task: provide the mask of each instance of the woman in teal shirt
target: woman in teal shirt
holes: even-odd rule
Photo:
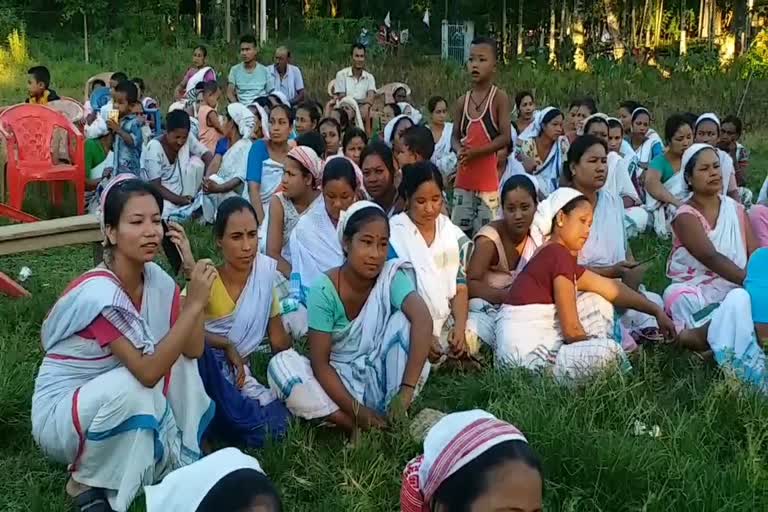
[[[665,135],[667,146],[664,152],[654,158],[650,163],[644,179],[646,191],[656,201],[665,205],[670,204],[678,208],[682,203],[685,189],[680,170],[682,156],[685,151],[693,142],[693,131],[689,122],[684,116],[676,114],[668,119],[665,126]]]
[[[388,219],[382,208],[372,202],[358,201],[342,214],[337,228],[345,258],[342,265],[323,274],[312,285],[308,295],[309,359],[292,350],[283,351],[271,359],[268,370],[269,383],[294,415],[306,419],[322,418],[349,432],[361,429],[386,427],[388,412],[407,409],[430,372],[427,358],[432,337],[432,320],[426,304],[416,291],[411,266],[403,260],[386,260],[389,237]]]

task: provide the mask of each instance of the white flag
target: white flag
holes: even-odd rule
[[[390,13],[389,10],[384,20],[384,23],[387,28],[391,28],[391,20]]]
[[[429,9],[427,8],[424,15],[423,19],[423,23],[428,27],[430,27],[430,16]]]

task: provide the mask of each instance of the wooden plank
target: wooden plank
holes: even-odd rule
[[[0,256],[64,246],[87,243],[102,242],[102,233],[98,230],[57,233],[51,234],[39,237],[10,240],[0,240]]]
[[[0,244],[4,244],[8,242],[33,238],[43,238],[53,235],[58,235],[66,233],[93,232],[100,234],[100,229],[98,220],[95,215],[82,215],[30,223],[9,225],[0,227]],[[87,241],[94,241],[89,239]]]

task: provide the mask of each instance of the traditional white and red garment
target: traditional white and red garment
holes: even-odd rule
[[[424,441],[424,453],[410,461],[404,470],[401,491],[401,512],[429,512],[431,501],[442,483],[462,468],[487,451],[500,444],[509,441],[527,441],[521,431],[514,426],[498,419],[489,413],[482,410],[473,410],[447,415],[432,427]]]

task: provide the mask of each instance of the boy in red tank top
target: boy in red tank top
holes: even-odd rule
[[[452,147],[458,156],[459,164],[455,185],[452,221],[470,237],[484,225],[497,217],[499,209],[499,174],[497,170],[497,152],[507,147],[511,140],[510,102],[507,94],[493,84],[497,63],[496,42],[489,38],[477,38],[472,42],[468,67],[473,87],[455,103],[454,120],[459,127],[452,132]]]

